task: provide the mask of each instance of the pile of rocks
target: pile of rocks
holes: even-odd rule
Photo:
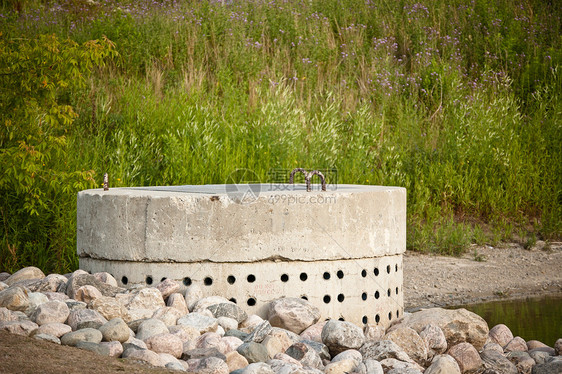
[[[513,335],[505,325],[498,325],[489,330],[486,322],[475,314],[465,310],[428,309],[406,315],[387,329],[379,325],[367,325],[362,328],[348,322],[336,320],[321,321],[319,310],[305,300],[288,298],[278,299],[268,305],[266,319],[247,314],[239,306],[220,296],[203,297],[201,289],[193,284],[181,293],[180,283],[166,279],[154,287],[125,289],[117,287],[115,279],[108,273],[89,274],[80,270],[68,275],[53,274],[46,276],[37,268],[29,267],[12,274],[0,273],[0,329],[14,333],[97,352],[102,355],[117,357],[191,373],[220,374],[235,373],[286,374],[327,373],[404,374],[507,373],[562,373],[562,338],[551,348],[537,341],[526,341]]]

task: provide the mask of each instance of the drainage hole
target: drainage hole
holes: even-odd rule
[[[123,285],[127,285],[128,283],[128,278],[125,276],[123,276],[121,280]]]
[[[251,274],[247,276],[247,280],[250,284],[251,283],[255,282],[256,278],[255,275]]]
[[[367,324],[368,322],[368,318],[367,316],[363,316],[362,318],[362,322],[363,324]]]
[[[325,280],[329,280],[331,276],[329,272],[324,272],[323,277]]]
[[[166,277],[162,277],[161,280],[161,282],[165,281],[167,278]]]
[[[393,320],[392,319],[392,314],[393,313],[389,312],[388,317],[389,321]]]
[[[374,295],[375,297],[375,299],[379,299],[380,295],[379,291],[376,291]]]
[[[147,285],[151,285],[153,282],[153,278],[151,276],[147,276],[146,279],[146,283]]]
[[[361,296],[361,297],[363,301],[367,300],[367,293],[363,292]]]
[[[183,284],[186,286],[190,286],[192,283],[192,281],[190,277],[185,277],[183,280]]]
[[[367,272],[364,268],[361,273],[361,275],[364,279],[367,275]]]
[[[375,317],[375,322],[378,324],[380,321],[380,316],[378,313]]]
[[[339,270],[338,272],[337,270],[337,276],[340,280],[341,279],[345,276],[344,275],[343,271]]]
[[[300,274],[300,280],[302,281],[306,281],[307,279],[307,274],[303,272],[303,273]]]
[[[308,301],[308,297],[305,295],[304,295],[300,297],[302,298],[300,299],[303,299]]]
[[[344,294],[339,294],[337,297],[338,302],[340,302],[340,303],[344,301],[345,297]]]
[[[379,269],[378,268],[374,268],[374,275],[377,276],[379,275]]]
[[[204,280],[204,285],[208,286],[212,285],[213,281],[214,280],[210,277],[206,277]]]
[[[390,274],[391,270],[391,266],[389,265],[388,264],[386,270],[387,268],[387,273]]]
[[[391,295],[391,291],[389,288],[387,291],[387,296],[390,297]]]
[[[398,295],[399,291],[399,289],[397,286],[395,290],[396,295]]]
[[[328,304],[329,302],[330,304],[331,299],[332,298],[328,295],[325,295],[323,298],[324,303]]]
[[[398,264],[395,264],[395,272],[398,272]]]
[[[289,276],[286,274],[282,274],[281,279],[282,282],[287,282],[289,280]]]
[[[256,305],[256,299],[254,298],[249,298],[247,301],[248,306],[252,306]]]
[[[398,319],[399,315],[399,310],[397,310],[396,312],[396,316]]]
[[[342,317],[338,318],[338,321],[344,321],[346,320]]]
[[[234,302],[232,303],[237,304],[237,300],[234,298],[230,298],[229,301]]]
[[[227,282],[230,284],[234,284],[236,280],[236,279],[233,275],[229,275],[227,278]]]

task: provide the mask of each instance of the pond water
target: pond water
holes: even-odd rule
[[[508,326],[512,332],[514,336],[519,336],[526,340],[538,340],[552,347],[557,339],[562,338],[562,297],[551,297],[531,298],[520,300],[498,301],[472,305],[464,306],[463,307],[483,317],[487,322],[490,328],[498,324],[502,323]]]

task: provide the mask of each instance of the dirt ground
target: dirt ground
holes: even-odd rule
[[[444,306],[453,306],[507,298],[522,298],[545,295],[562,295],[562,242],[549,244],[545,249],[526,250],[517,244],[510,244],[502,248],[482,247],[475,247],[461,257],[449,257],[420,254],[409,252],[404,256],[404,292],[406,309],[412,311],[421,307]],[[153,368],[121,359],[102,357],[90,352],[11,334],[0,330],[0,374],[33,374],[37,373],[54,374],[91,374],[128,373],[153,374],[178,373],[170,370]]]

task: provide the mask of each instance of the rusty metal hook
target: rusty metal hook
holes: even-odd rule
[[[109,189],[109,180],[108,173],[105,173],[103,177],[103,187],[104,191],[110,190]]]
[[[300,172],[304,174],[307,188],[307,192],[311,192],[311,180],[314,175],[318,175],[320,177],[322,184],[322,191],[326,191],[326,187],[325,178],[323,174],[320,171],[316,170],[311,171],[313,172],[308,172],[303,168],[296,168],[294,169],[293,169],[290,175],[289,181],[290,185],[294,183],[294,176],[296,172]]]
[[[306,180],[307,175],[308,175],[305,169],[303,168],[296,168],[293,170],[292,171],[290,175],[289,182],[291,184],[295,183],[294,182],[294,176],[296,172],[302,172],[304,175]]]

